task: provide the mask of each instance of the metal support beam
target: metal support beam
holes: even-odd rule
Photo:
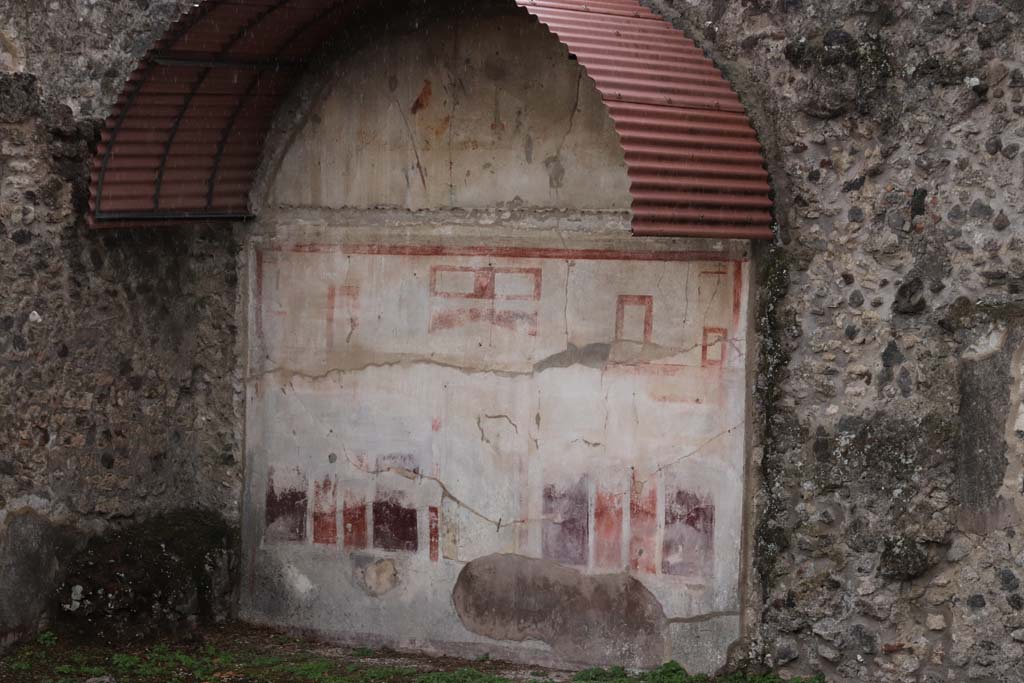
[[[212,57],[199,57],[177,56],[166,54],[158,54],[151,58],[154,63],[164,66],[177,66],[216,69],[220,68],[244,70],[264,70],[285,68],[290,69],[303,67],[306,62],[299,60],[282,60],[278,59],[266,60],[236,60]]]

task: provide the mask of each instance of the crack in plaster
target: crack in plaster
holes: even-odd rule
[[[405,114],[403,107],[398,101],[397,97],[394,97],[394,102],[402,118],[404,124],[409,136],[410,144],[413,150],[416,161],[417,168],[425,193],[427,189],[426,179],[414,133]]]
[[[503,414],[497,415],[489,415],[485,414],[477,417],[476,423],[480,436],[481,442],[485,443],[493,448],[497,451],[498,450],[496,446],[486,435],[483,426],[483,419],[494,420],[505,420],[511,425],[517,435],[519,434],[518,425],[508,416]]]
[[[578,365],[605,370],[611,365],[643,368],[645,364],[675,355],[686,354],[702,347],[702,341],[683,347],[666,347],[651,343],[640,344],[643,351],[629,362],[608,362],[612,344],[598,343],[578,347],[570,343],[565,349],[536,362],[531,370],[505,370],[473,368],[436,360],[403,357],[394,360],[369,363],[349,368],[343,367],[330,368],[320,373],[312,373],[280,365],[255,373],[250,373],[245,377],[246,382],[256,381],[272,375],[282,375],[293,378],[297,377],[315,382],[325,380],[337,375],[353,374],[376,368],[404,367],[426,365],[450,369],[469,375],[491,375],[509,378],[532,376],[550,369],[562,369]],[[735,337],[721,337],[708,344],[709,350],[725,343],[742,355],[742,347]],[[604,355],[606,348],[608,352],[602,364],[595,364],[596,356]]]
[[[489,415],[485,414],[481,418],[495,420],[499,420],[503,419],[507,421],[513,428],[517,436],[519,432],[518,427],[514,421],[512,421],[510,417],[504,414],[494,415]],[[478,424],[480,424],[480,418],[478,418]]]
[[[556,156],[560,156],[562,150],[569,136],[573,130],[577,111],[579,107],[582,85],[584,74],[583,69],[580,67],[577,76],[577,80],[574,100],[570,114],[568,127],[561,140],[557,148]]]
[[[469,375],[485,374],[509,378],[532,376],[549,369],[564,368],[580,365],[597,369],[607,369],[608,365],[593,365],[584,357],[587,351],[600,350],[609,344],[591,344],[580,348],[570,343],[566,349],[537,362],[531,370],[526,371],[471,368],[441,361],[416,358],[399,358],[394,360],[369,363],[349,368],[341,367],[330,368],[320,373],[312,373],[285,366],[278,366],[246,375],[246,382],[256,381],[272,375],[282,375],[301,378],[311,381],[321,381],[336,375],[352,374],[376,368],[427,365],[451,369]],[[609,364],[642,368],[645,364],[663,358],[688,353],[702,347],[702,343],[696,342],[686,347],[665,347],[655,344],[642,344],[644,352],[627,363],[615,362]],[[709,344],[707,348],[712,349],[720,344],[727,344],[738,352],[743,352],[738,339],[731,337],[721,337]],[[565,358],[579,359],[567,364]]]
[[[392,466],[371,469],[354,460],[346,452],[345,459],[355,469],[368,475],[377,475],[387,473],[395,474],[411,481],[429,481],[438,485],[442,495],[442,503],[447,500],[481,520],[495,527],[495,533],[499,533],[503,527],[519,526],[542,522],[557,524],[567,523],[548,516],[536,518],[523,518],[506,521],[502,518],[492,518],[466,503],[453,493],[441,478],[405,468]],[[740,428],[743,424],[738,424],[714,435],[690,451],[658,467],[647,478],[635,480],[629,488],[637,484],[646,485],[654,476],[675,465],[698,454],[710,444]],[[609,494],[615,498],[624,497],[630,492],[629,490]]]

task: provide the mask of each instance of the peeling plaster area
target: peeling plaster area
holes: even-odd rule
[[[691,642],[674,640],[662,617],[601,638],[584,636],[588,616],[564,622],[579,601],[592,601],[605,620],[620,621],[636,593],[647,596],[651,612],[684,622],[703,615],[737,614],[744,469],[746,258],[742,253],[626,250],[630,237],[605,238],[601,249],[525,246],[496,250],[485,237],[464,246],[391,242],[294,244],[280,239],[255,247],[251,307],[251,372],[248,384],[247,555],[251,582],[242,603],[249,619],[312,629],[339,638],[365,633],[382,642],[441,651],[509,649],[509,656],[552,662],[650,665],[674,656],[693,668],[714,668],[738,633],[738,618],[712,630],[702,643],[712,654],[698,657]],[[548,627],[522,630],[521,601],[530,599],[532,619]],[[451,600],[461,571],[463,600]],[[467,590],[465,570],[479,579]],[[466,569],[486,557],[485,569]]]
[[[628,184],[615,131],[592,84],[546,30],[520,15],[445,20],[410,35],[396,35],[351,56],[330,69],[268,183],[269,199],[249,243],[249,352],[243,616],[249,620],[311,631],[333,638],[463,655],[484,653],[540,663],[652,666],[675,657],[691,671],[716,670],[739,633],[739,583],[744,491],[747,291],[751,268],[746,244],[632,238],[627,228]]]

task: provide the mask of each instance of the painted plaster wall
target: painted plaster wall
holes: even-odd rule
[[[521,234],[518,247],[495,249],[489,229],[453,244],[401,239],[408,232],[346,224],[299,243],[288,229],[254,247],[251,316],[252,365],[248,409],[247,555],[249,578],[242,614],[251,619],[353,638],[452,652],[488,651],[541,661],[652,665],[672,656],[699,670],[717,665],[738,633],[738,590],[743,508],[747,259],[743,253],[680,251],[665,243],[650,252],[621,234],[569,249]],[[526,622],[542,627],[568,598],[563,590],[528,611],[509,595],[540,595],[563,567],[582,586],[594,575],[620,574],[621,585],[594,594],[593,615],[572,615],[561,626],[579,638],[517,630]],[[686,621],[717,614],[707,653],[695,653]],[[623,622],[633,626],[585,639],[581,634]],[[628,612],[638,604],[649,604],[648,614],[630,623]],[[630,590],[640,590],[647,602],[626,601]],[[538,566],[520,566],[521,557],[544,559]],[[490,570],[473,568],[483,557]]]
[[[740,634],[739,595],[744,502],[747,291],[751,264],[744,245],[632,238],[627,227],[628,185],[615,132],[594,87],[548,31],[521,14],[441,21],[410,35],[398,34],[338,61],[291,139],[285,139],[250,254],[249,349],[244,618],[348,639],[466,655],[483,653],[545,663],[655,665],[674,657],[696,672],[717,669]]]
[[[306,114],[303,126],[290,125],[280,162],[272,152],[275,181],[268,195],[271,205],[340,207],[481,208],[498,205],[593,209],[629,209],[630,198],[622,151],[612,122],[591,80],[569,58],[566,49],[542,26],[521,13],[442,19],[409,33],[395,32],[340,60],[318,84],[330,84]]]
[[[783,674],[827,673],[830,681],[1024,680],[1024,536],[1007,512],[1020,505],[1024,436],[1018,380],[1024,281],[1022,249],[1024,110],[1024,5],[1018,0],[747,0],[644,0],[708,48],[745,100],[766,148],[779,208],[780,237],[754,287],[763,355],[756,382],[762,418],[751,427],[763,447],[753,449],[756,570],[745,589],[745,637],[731,661],[782,667]],[[0,229],[0,373],[5,411],[0,430],[0,565],[0,632],[31,636],[44,605],[25,598],[47,595],[51,565],[62,575],[66,554],[57,523],[74,524],[75,544],[94,531],[183,501],[231,512],[241,477],[231,404],[236,320],[232,239],[217,231],[90,233],[83,226],[90,145],[138,58],[158,39],[189,0],[20,0],[0,4],[0,167],[3,213]],[[551,218],[550,228],[593,227],[605,219],[592,213]],[[38,426],[61,437],[57,447],[38,437]],[[119,441],[92,443],[108,429]],[[393,21],[370,37],[399,29]]]

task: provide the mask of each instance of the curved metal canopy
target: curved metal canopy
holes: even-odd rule
[[[258,169],[263,142],[276,110],[308,62],[340,28],[382,8],[379,0],[207,0],[197,3],[175,23],[133,72],[104,128],[92,169],[89,219],[91,227],[127,227],[250,218],[249,192]],[[738,96],[711,61],[686,36],[634,0],[509,0],[534,16],[557,36],[597,85],[619,134],[631,180],[633,232],[638,235],[689,236],[759,239],[772,238],[770,190],[759,143]]]

